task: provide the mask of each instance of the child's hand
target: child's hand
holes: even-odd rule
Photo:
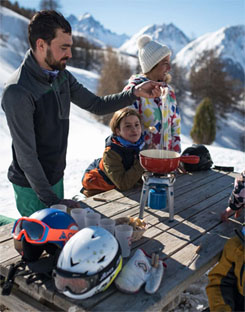
[[[147,149],[156,149],[156,144],[152,143],[150,143],[147,147]]]
[[[221,220],[224,222],[228,222],[228,218],[231,216],[234,211],[229,207],[227,207],[225,211],[221,214]]]
[[[184,167],[183,163],[181,162],[180,161],[179,165],[178,169],[177,167],[178,173],[182,174],[186,174],[187,172]]]
[[[239,208],[241,209],[235,211],[235,218],[238,218],[239,217],[241,213],[243,208]]]

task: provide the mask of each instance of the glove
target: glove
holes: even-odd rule
[[[163,277],[165,264],[160,260],[159,262],[159,256],[155,254],[152,255],[152,259],[150,256],[146,255],[144,251],[140,249],[138,249],[133,256],[127,263],[123,268],[121,272],[115,281],[116,287],[121,291],[127,293],[134,293],[138,292],[143,284],[145,284],[145,292],[148,294],[154,294],[159,288]]]
[[[152,268],[149,260],[141,249],[138,249],[133,256],[126,264],[121,271],[115,281],[115,284],[118,289],[123,292],[128,293],[135,293],[140,290],[141,286],[145,283],[149,276]]]
[[[153,254],[152,257],[152,268],[149,276],[146,282],[145,288],[145,292],[149,294],[154,294],[159,288],[163,277],[164,271],[164,265],[162,261],[160,260],[159,262],[159,257],[157,254]]]

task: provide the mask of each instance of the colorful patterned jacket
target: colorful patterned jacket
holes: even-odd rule
[[[143,119],[143,131],[145,139],[145,143],[149,146],[151,143],[155,144],[158,149],[162,148],[166,150],[172,150],[177,152],[181,152],[180,138],[180,134],[181,130],[180,125],[180,116],[178,107],[176,102],[176,98],[173,90],[170,85],[166,85],[168,92],[166,99],[163,104],[161,97],[151,99],[145,98],[138,98],[131,107],[135,109],[139,112]],[[127,86],[125,86],[124,90],[129,90],[131,87],[143,82],[150,80],[144,76],[140,75],[135,75],[130,78]],[[155,132],[153,133],[150,132],[149,127],[155,126]]]

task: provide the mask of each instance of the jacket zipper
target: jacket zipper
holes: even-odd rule
[[[60,119],[62,119],[63,114],[61,102],[57,94],[57,93],[53,87],[53,86],[52,82],[50,85],[55,95],[55,97],[57,101],[58,105],[59,115]]]

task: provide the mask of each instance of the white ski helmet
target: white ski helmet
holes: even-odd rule
[[[75,299],[85,299],[92,296],[97,293],[103,291],[108,288],[120,271],[122,267],[122,260],[121,251],[118,242],[112,234],[103,228],[95,226],[90,226],[79,231],[68,241],[62,250],[58,259],[57,266],[53,273],[56,288],[66,296]]]

